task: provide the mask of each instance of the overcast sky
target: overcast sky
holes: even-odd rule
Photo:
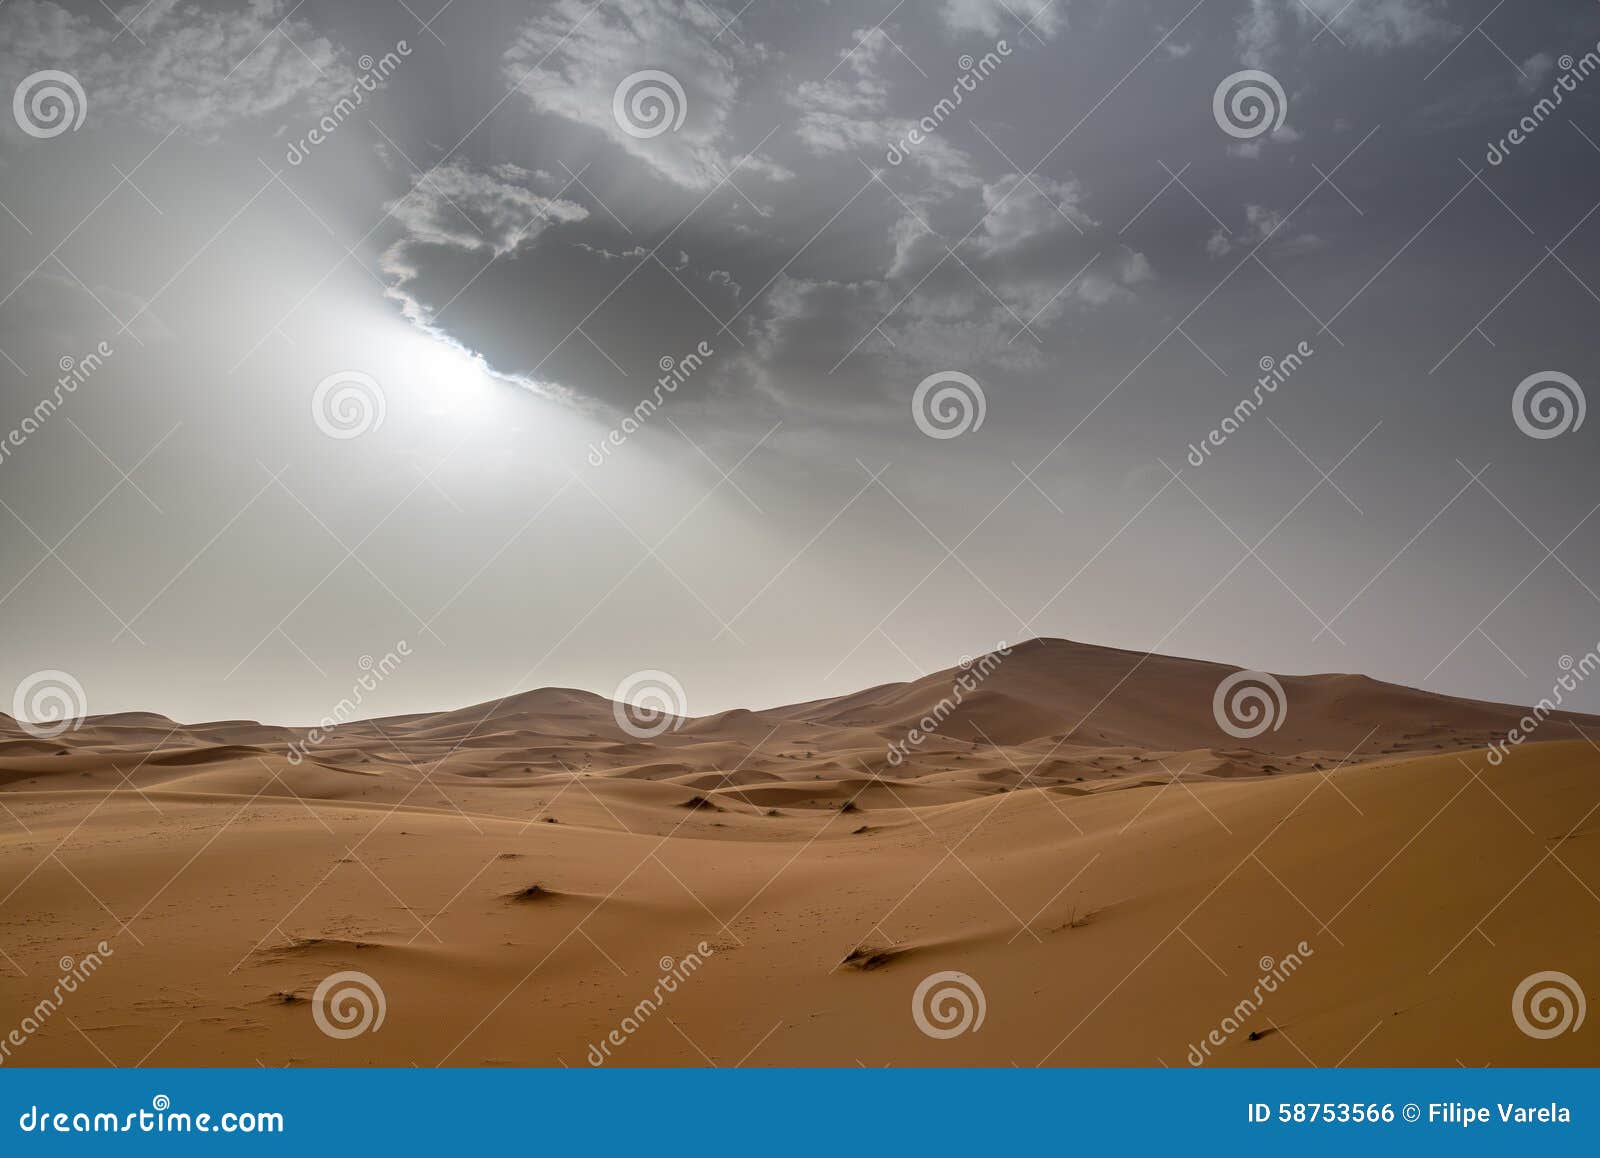
[[[917,675],[1031,634],[1196,656],[1279,672],[1352,671],[1461,694],[1531,702],[1600,638],[1600,418],[1577,421],[1600,376],[1600,9],[1576,0],[1133,0],[478,2],[67,4],[10,0],[0,8],[0,78],[14,102],[0,123],[0,693],[42,668],[70,672],[95,712],[147,708],[185,719],[315,720],[348,693],[364,662],[406,644],[412,654],[364,705],[374,714],[454,706],[548,684],[612,691],[641,668],[671,672],[694,714],[803,699]],[[1260,366],[1299,351],[1269,390]],[[1206,445],[1245,398],[1242,421]]]

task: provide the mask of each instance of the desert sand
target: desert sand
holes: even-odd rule
[[[102,940],[111,952],[4,1059],[6,1065],[592,1065],[598,1055],[605,1065],[1190,1065],[1200,1044],[1204,1065],[1564,1065],[1600,1063],[1600,1023],[1541,1039],[1519,1029],[1511,1001],[1524,977],[1556,969],[1600,990],[1600,719],[1556,715],[1497,766],[1486,751],[1524,712],[1341,675],[1281,678],[1289,707],[1281,729],[1239,741],[1218,728],[1211,696],[1233,667],[1041,639],[1014,648],[934,735],[894,764],[886,751],[950,692],[960,668],[814,703],[696,718],[646,740],[623,731],[610,701],[583,691],[544,688],[478,707],[346,724],[297,764],[288,755],[303,730],[240,721],[185,726],[148,713],[90,717],[76,730],[42,741],[0,715],[0,1039]],[[965,973],[982,993],[983,1021],[947,1038],[925,1034],[912,1011],[918,983],[944,970]],[[382,989],[383,1022],[346,1038],[319,1029],[314,994],[325,977],[353,969]]]

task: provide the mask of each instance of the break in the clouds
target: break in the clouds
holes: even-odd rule
[[[581,204],[541,194],[528,187],[536,175],[513,164],[502,163],[486,171],[475,170],[466,161],[456,160],[435,166],[419,176],[412,188],[385,207],[388,215],[404,232],[383,252],[379,267],[391,279],[390,296],[399,302],[405,317],[428,333],[451,340],[448,328],[440,325],[433,309],[412,294],[410,287],[430,253],[480,255],[479,273],[497,260],[534,246],[542,233],[550,227],[584,220],[589,213]]]

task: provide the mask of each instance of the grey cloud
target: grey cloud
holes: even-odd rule
[[[1025,24],[1042,38],[1049,39],[1066,28],[1066,0],[953,0],[945,0],[940,14],[946,27],[956,33],[975,32],[988,36],[994,36]]]
[[[1288,28],[1307,38],[1326,34],[1329,29],[1347,45],[1377,52],[1442,41],[1459,32],[1459,26],[1447,16],[1440,0],[1250,0],[1250,9],[1239,21],[1238,44],[1242,60],[1255,67],[1263,67],[1286,47],[1283,43]]]

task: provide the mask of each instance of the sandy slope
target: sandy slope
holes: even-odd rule
[[[1600,1024],[1539,1041],[1517,1029],[1511,993],[1528,974],[1560,969],[1600,996],[1600,767],[1600,721],[1555,719],[1499,768],[1480,749],[1521,712],[1338,676],[1284,678],[1291,711],[1283,729],[1244,745],[1219,731],[1210,696],[1229,668],[1042,640],[1018,649],[912,761],[890,768],[884,748],[950,690],[951,672],[817,703],[701,719],[647,742],[619,731],[609,702],[582,692],[544,689],[491,706],[350,725],[298,767],[283,756],[296,731],[243,722],[180,727],[156,715],[100,717],[53,741],[0,727],[0,1037],[53,988],[63,955],[79,959],[104,939],[114,954],[5,1064],[585,1064],[591,1047],[631,1015],[639,1022],[607,1064],[1185,1064],[1192,1046],[1235,1016],[1207,1064],[1593,1064],[1600,1061]],[[360,969],[381,985],[388,1009],[381,1029],[342,1041],[318,1031],[309,998],[325,976]],[[942,1041],[919,1031],[911,1009],[917,983],[945,969],[970,974],[986,998],[982,1028]],[[703,941],[706,961],[653,1009],[639,1005]],[[1260,976],[1294,953],[1299,969],[1249,1009]]]

